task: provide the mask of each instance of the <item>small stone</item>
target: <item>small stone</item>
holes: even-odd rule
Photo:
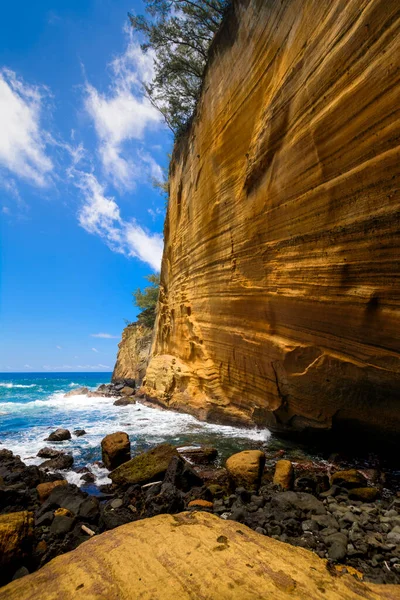
[[[339,524],[337,520],[332,516],[328,515],[314,515],[310,518],[314,521],[322,528],[340,529],[339,528]]]
[[[197,499],[190,501],[188,504],[188,508],[197,508],[212,509],[213,507],[213,503],[202,499]]]
[[[123,500],[119,498],[116,499],[110,502],[110,504],[113,509],[117,509],[123,506]]]
[[[338,542],[334,542],[330,547],[328,551],[328,556],[331,560],[335,561],[339,561],[344,559],[345,558],[347,553],[347,546]]]
[[[306,520],[302,522],[302,530],[305,532],[315,532],[319,530],[318,523],[313,520]]]
[[[232,455],[226,462],[226,467],[230,477],[236,486],[242,486],[249,490],[257,490],[260,484],[262,472],[263,472],[265,461],[265,454],[258,450],[248,450]]]
[[[73,517],[73,513],[69,510],[65,508],[59,507],[61,508],[56,509],[54,513],[54,515],[55,517],[60,516]]]
[[[12,578],[12,581],[19,579],[27,575],[29,575],[29,573],[28,569],[24,566],[22,566],[15,572]]]
[[[264,535],[268,534],[267,533],[265,529],[261,527],[258,527],[254,530],[258,533]]]

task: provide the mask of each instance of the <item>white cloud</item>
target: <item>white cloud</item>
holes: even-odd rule
[[[91,334],[91,337],[109,339],[119,339],[119,336],[115,336],[111,334],[107,333],[98,333],[96,334]]]
[[[28,364],[26,364],[25,363],[24,368],[27,368],[32,369],[32,366]]]
[[[63,349],[62,348],[62,347],[58,345],[55,347],[59,350]]]
[[[96,353],[100,352],[96,349],[97,348],[92,347],[92,351]]]
[[[99,142],[98,152],[105,172],[117,187],[131,190],[136,180],[143,176],[143,169],[147,164],[147,169],[150,173],[159,172],[160,168],[151,156],[145,157],[138,153],[134,162],[131,157],[133,152],[129,151],[129,158],[123,157],[123,146],[127,141],[143,139],[146,129],[162,122],[160,114],[143,94],[142,84],[152,80],[154,59],[151,52],[143,53],[138,43],[134,42],[130,33],[128,44],[125,53],[113,60],[110,65],[111,75],[111,83],[106,93],[102,93],[87,82],[86,91],[85,107],[94,123]]]
[[[101,364],[100,364],[96,365],[101,368],[108,368],[109,370],[110,366]]]
[[[81,226],[90,233],[96,234],[103,238],[112,250],[127,256],[135,257],[147,263],[156,271],[160,269],[163,247],[163,239],[160,234],[147,232],[133,220],[127,221],[122,219],[119,208],[113,197],[106,196],[104,188],[92,173],[86,173],[75,170],[71,170],[70,176],[74,178],[75,184],[81,191],[85,200],[79,211],[78,218]]]
[[[43,188],[49,181],[49,175],[53,168],[52,162],[46,154],[46,145],[51,139],[50,135],[40,127],[44,101],[47,91],[44,87],[41,88],[27,84],[17,77],[14,71],[3,68],[0,72],[0,165],[17,176],[27,179],[31,183]]]

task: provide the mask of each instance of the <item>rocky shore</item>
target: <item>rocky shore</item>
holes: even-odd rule
[[[1,585],[35,571],[57,556],[74,549],[84,542],[100,533],[134,521],[163,514],[175,514],[185,511],[207,511],[224,520],[242,523],[262,535],[310,550],[330,563],[337,563],[366,581],[380,583],[400,583],[400,497],[391,476],[371,460],[366,464],[353,464],[342,456],[331,456],[329,460],[311,461],[295,450],[276,449],[273,444],[235,454],[222,464],[214,448],[176,447],[164,444],[132,457],[129,436],[124,432],[117,432],[104,438],[101,445],[103,465],[109,469],[112,484],[99,487],[94,496],[65,481],[65,470],[71,467],[73,457],[56,448],[59,441],[71,438],[71,432],[59,428],[50,435],[39,455],[47,460],[39,466],[28,466],[6,449],[0,450],[0,561]],[[89,468],[83,468],[82,483],[94,480]],[[84,435],[84,431],[76,430],[73,435]],[[122,399],[125,393],[122,386],[119,391]],[[110,393],[108,388],[101,393]]]

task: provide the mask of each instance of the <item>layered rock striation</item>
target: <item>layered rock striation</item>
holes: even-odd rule
[[[156,333],[144,387],[146,396],[168,407],[195,413],[200,418],[263,425],[282,431],[319,430],[381,432],[388,439],[400,430],[399,228],[400,138],[400,12],[397,0],[339,0],[330,3],[317,0],[236,0],[212,47],[198,110],[187,135],[176,144],[170,168],[170,198],[165,227],[165,240]]]
[[[115,366],[112,377],[112,382],[123,382],[127,380],[134,380],[140,384],[145,374],[150,354],[153,333],[153,329],[134,323],[129,325],[123,330],[122,339],[119,345],[119,350]]]
[[[398,600],[400,592],[397,586],[389,585],[365,584],[349,574],[340,575],[339,570],[305,549],[293,547],[268,537],[259,535],[241,524],[221,519],[213,515],[195,512],[158,516],[122,526],[94,538],[75,550],[53,560],[36,573],[13,582],[0,590],[0,600],[29,600],[35,598],[46,600],[83,597],[92,600],[105,598],[109,600],[149,598],[153,600],[236,599],[251,600],[271,598],[275,600],[321,598],[355,600],[360,598]]]

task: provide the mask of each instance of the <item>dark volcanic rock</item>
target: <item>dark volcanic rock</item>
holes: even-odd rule
[[[63,441],[71,439],[71,434],[69,430],[65,429],[57,429],[56,431],[52,432],[49,436],[45,441],[52,441],[56,442]]]
[[[204,483],[204,482],[188,463],[179,456],[173,456],[168,466],[164,479],[164,484],[171,484],[180,490],[185,492],[189,491],[193,487],[201,487]]]
[[[44,469],[59,470],[66,470],[71,468],[73,464],[74,460],[72,455],[68,454],[61,453],[60,455],[55,458],[47,460],[43,463],[41,463],[40,468]]]
[[[41,458],[52,459],[57,457],[64,453],[63,452],[58,450],[52,449],[54,448],[45,447],[40,450],[37,454],[37,456]]]
[[[86,431],[82,429],[76,429],[78,430],[74,430],[74,432],[73,432],[76,437],[80,437],[86,434]]]

